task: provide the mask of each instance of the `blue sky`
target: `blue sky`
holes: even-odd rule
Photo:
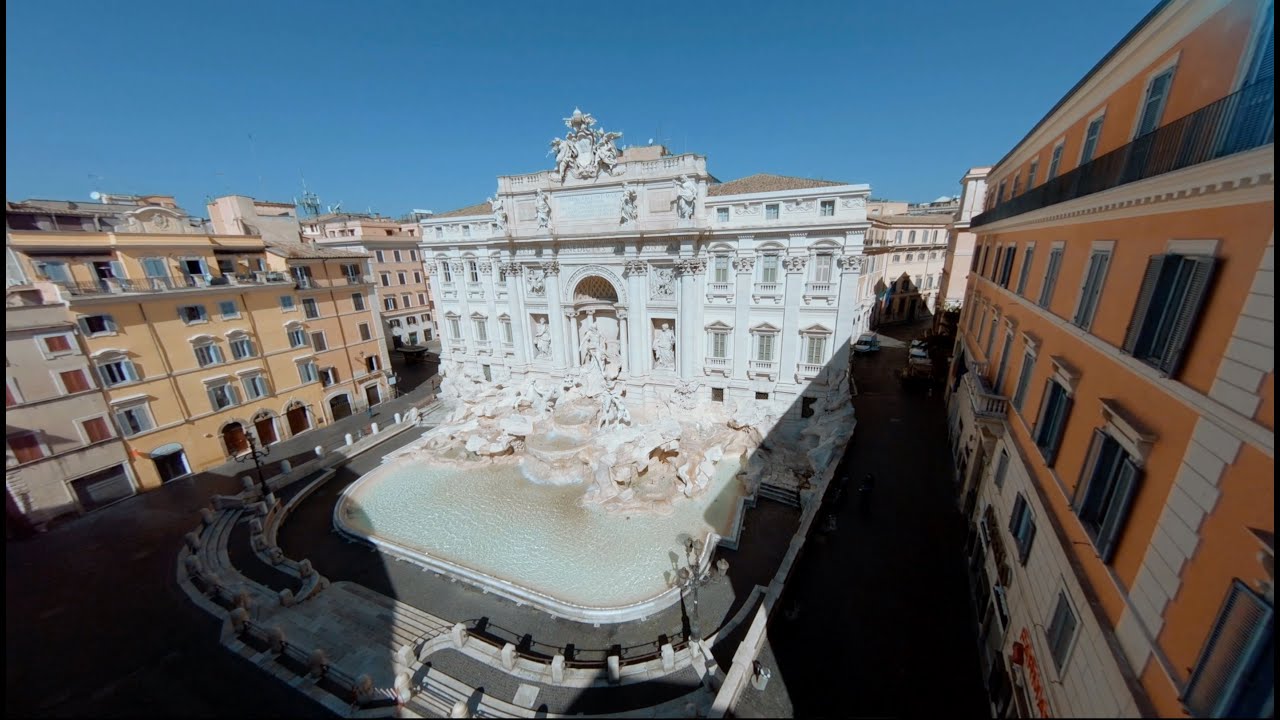
[[[552,166],[545,150],[575,106],[596,115],[600,127],[625,133],[619,144],[643,144],[653,137],[673,149],[707,155],[710,172],[723,181],[762,171],[871,184],[875,196],[919,201],[957,192],[964,169],[997,160],[1154,5],[1150,0],[1083,0],[738,2],[679,3],[371,2],[80,2],[27,0],[6,3],[6,192],[9,199],[33,197],[87,199],[90,191],[175,194],[186,209],[203,216],[206,196],[236,193],[285,202],[300,194],[302,176],[323,203],[399,216],[414,207],[444,211],[479,201],[494,191],[496,175],[530,172]]]

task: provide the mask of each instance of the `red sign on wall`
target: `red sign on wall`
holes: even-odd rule
[[[1032,649],[1030,633],[1024,626],[1020,634],[1020,641],[1023,648],[1023,660],[1029,676],[1036,706],[1041,717],[1047,718],[1051,717],[1049,705],[1037,660]]]

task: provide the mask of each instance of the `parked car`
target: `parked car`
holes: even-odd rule
[[[928,360],[929,356],[926,349],[923,345],[917,346],[913,344],[909,352],[909,358],[913,360],[918,359]]]
[[[927,345],[926,340],[922,338],[918,338],[911,341],[910,346],[911,350],[920,349],[926,349]]]
[[[877,352],[880,348],[880,343],[877,335],[873,333],[868,333],[860,336],[852,348],[857,353]]]

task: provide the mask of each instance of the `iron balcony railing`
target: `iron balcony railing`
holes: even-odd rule
[[[972,219],[971,227],[985,225],[1046,207],[1266,145],[1274,142],[1274,77],[1268,77],[1140,137],[1127,144],[1004,202]]]
[[[262,273],[229,275],[148,277],[139,279],[105,278],[94,282],[87,282],[40,279],[57,284],[72,296],[86,296],[143,293],[158,293],[233,286],[278,284],[292,282],[293,280],[279,273]]]

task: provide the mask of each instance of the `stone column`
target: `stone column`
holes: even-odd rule
[[[646,262],[639,260],[628,260],[624,267],[624,275],[627,281],[630,306],[628,328],[631,334],[629,339],[630,361],[630,375],[634,378],[648,375],[651,367],[649,347],[651,341],[647,308],[648,294],[647,281],[648,267]]]
[[[526,337],[526,325],[528,321],[528,316],[524,306],[522,289],[519,283],[522,276],[522,267],[514,262],[507,262],[500,266],[505,275],[508,295],[507,302],[507,310],[511,320],[515,362],[522,366],[527,364],[530,356],[528,344]]]
[[[705,267],[705,261],[701,259],[687,259],[677,263],[676,270],[679,286],[677,313],[677,334],[678,338],[677,355],[677,365],[679,376],[685,380],[690,380],[702,374],[697,371],[700,349],[697,334],[700,330],[700,320],[702,300],[699,296],[698,279]]]
[[[628,327],[628,309],[624,307],[615,307],[615,313],[619,323],[619,352],[622,372],[629,376],[631,364],[629,358]]]
[[[843,255],[838,258],[839,274],[837,316],[832,341],[834,343],[832,355],[833,360],[839,359],[841,354],[847,354],[857,315],[857,292],[859,285],[861,272],[864,265],[865,257],[860,255]]]
[[[755,254],[746,254],[733,259],[733,266],[736,272],[735,303],[735,317],[732,352],[733,358],[732,378],[746,381],[751,355],[750,312],[751,293],[753,289]]]
[[[801,256],[789,256],[782,259],[785,273],[784,315],[778,371],[780,384],[794,384],[798,361],[801,357],[801,338],[799,334],[799,316],[805,280],[804,273],[808,258]]]
[[[490,259],[479,259],[477,264],[485,294],[485,303],[487,310],[486,331],[490,341],[490,358],[503,358],[503,363],[506,363],[503,347],[502,334],[499,326],[496,299],[496,273],[495,263]]]
[[[563,312],[566,319],[567,344],[568,360],[567,366],[571,368],[580,366],[580,361],[578,349],[578,337],[579,331],[578,326],[577,311],[571,308],[565,308]]]
[[[470,316],[471,312],[465,280],[465,262],[458,260],[450,260],[450,266],[454,276],[457,289],[459,321],[462,337],[465,343],[463,353],[468,359],[474,357],[476,351],[474,333]],[[454,360],[464,360],[454,352]]]
[[[565,353],[565,325],[560,297],[558,277],[559,271],[559,265],[557,261],[549,261],[543,263],[541,267],[545,273],[545,289],[548,306],[548,321],[552,335],[552,347],[553,361],[556,368],[563,369],[567,368]]]

